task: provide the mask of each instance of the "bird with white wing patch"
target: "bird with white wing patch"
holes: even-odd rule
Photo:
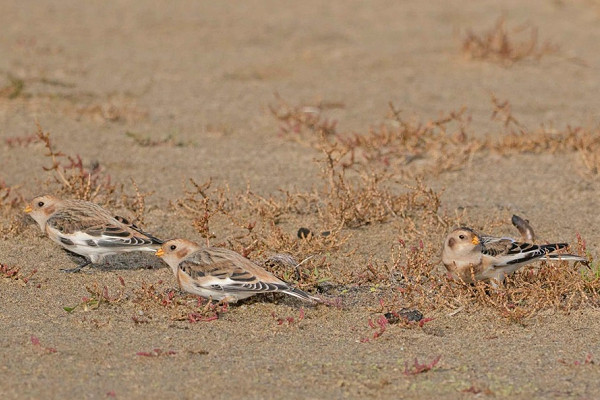
[[[105,256],[134,251],[148,251],[155,252],[163,241],[142,230],[122,217],[116,217],[98,205],[91,202],[80,200],[63,200],[51,195],[35,197],[25,208],[24,212],[31,216],[38,224],[41,230],[47,234],[50,239],[69,251],[82,256],[86,258],[85,262],[73,269],[62,269],[66,272],[77,272],[87,265],[101,262]]]
[[[294,296],[308,302],[321,302],[321,300],[299,289],[293,287],[241,255],[229,249],[216,247],[203,247],[193,242],[183,239],[174,239],[166,242],[157,250],[156,255],[164,260],[171,268],[178,282],[181,289],[187,292],[215,300],[233,303],[259,293],[266,293],[279,292]]]
[[[469,228],[463,227],[452,231],[445,239],[442,252],[442,261],[448,271],[454,278],[459,279],[467,283],[480,280],[485,281],[489,280],[494,287],[503,282],[506,276],[511,274],[524,265],[541,259],[587,262],[585,258],[576,255],[555,253],[554,252],[568,248],[568,243],[558,243],[539,245],[516,241],[510,238],[503,238],[481,235]]]

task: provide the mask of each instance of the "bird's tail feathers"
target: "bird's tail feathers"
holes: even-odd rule
[[[555,243],[551,244],[539,245],[540,250],[545,251],[543,252],[550,253],[559,250],[561,250],[565,249],[569,246],[568,243]]]
[[[589,261],[586,258],[579,256],[571,254],[547,254],[545,258],[547,258],[551,260],[572,261],[578,261],[586,263]]]
[[[542,258],[546,258],[552,260],[575,261],[586,262],[589,261],[585,258],[577,255],[571,254],[558,254],[553,252],[566,249],[569,247],[569,243],[553,243],[555,244],[540,245],[540,249],[548,253]]]
[[[139,227],[125,218],[120,216],[114,216],[115,219],[120,222],[126,225],[130,228],[147,237],[152,241],[152,245],[157,245],[157,248],[161,246],[165,241],[162,240],[143,230]]]
[[[282,291],[282,292],[299,298],[305,301],[313,302],[322,303],[322,300],[303,291],[299,289],[291,287],[288,287],[288,288]]]

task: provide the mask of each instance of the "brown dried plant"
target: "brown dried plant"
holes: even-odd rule
[[[46,156],[51,160],[51,165],[47,167],[43,167],[45,171],[51,172],[53,182],[57,184],[56,193],[59,195],[64,195],[72,198],[90,201],[98,201],[102,204],[109,204],[114,202],[113,200],[116,190],[116,185],[112,184],[110,176],[102,174],[99,165],[93,165],[89,170],[84,167],[81,157],[78,155],[73,156],[67,155],[56,149],[51,140],[50,133],[45,133],[39,123],[36,123],[37,129],[37,137],[44,145],[47,150]]]
[[[133,100],[125,98],[114,98],[114,97],[103,103],[97,103],[84,106],[77,106],[74,111],[77,119],[86,118],[99,122],[117,122],[136,123],[145,120],[148,116],[148,112],[136,105]]]
[[[533,130],[526,127],[513,114],[511,104],[506,100],[502,101],[491,93],[492,113],[491,119],[502,123],[502,130],[486,137],[476,137],[468,134],[470,119],[465,108],[434,120],[422,121],[403,118],[400,111],[390,104],[389,123],[362,133],[347,134],[328,130],[315,123],[303,125],[296,136],[297,140],[320,151],[329,164],[335,163],[341,171],[352,170],[359,171],[359,175],[372,174],[379,176],[390,174],[405,180],[420,176],[434,176],[444,172],[460,169],[474,157],[483,156],[492,152],[504,155],[530,153],[534,154],[564,152],[574,152],[579,155],[586,169],[594,175],[600,172],[600,132],[598,128],[568,127],[559,130],[542,127]],[[273,115],[301,115],[300,107],[293,108],[284,102],[285,113],[272,106]],[[336,178],[334,174],[329,177],[331,188],[335,186],[331,182]]]
[[[130,210],[133,214],[134,220],[131,222],[140,223],[144,223],[146,211],[146,198],[152,195],[155,191],[149,192],[141,192],[137,184],[133,178],[131,178],[131,183],[136,193],[132,195],[126,194],[124,188],[122,184],[120,188],[121,196],[121,203],[126,209]]]
[[[8,279],[20,282],[23,286],[27,284],[32,277],[38,272],[36,268],[31,271],[26,275],[21,271],[21,267],[12,267],[8,265],[0,263],[0,278]]]
[[[517,62],[525,60],[531,60],[538,61],[544,56],[558,52],[558,46],[547,41],[540,45],[538,41],[537,27],[524,27],[515,29],[510,32],[507,30],[504,17],[500,17],[497,21],[494,27],[482,33],[477,34],[469,30],[463,40],[462,45],[462,52],[468,59],[483,60],[497,63],[506,66],[510,66]],[[522,32],[529,30],[529,37],[524,39],[514,37]]]
[[[20,209],[24,201],[23,196],[18,190],[17,187],[12,186],[8,186],[4,181],[0,179],[0,212],[3,217],[7,217],[12,211]]]
[[[503,122],[504,131],[492,138],[488,138],[482,142],[482,150],[495,152],[504,155],[528,153],[537,154],[553,154],[559,152],[565,153],[574,152],[579,156],[584,166],[592,175],[597,175],[600,170],[600,131],[599,127],[589,128],[568,126],[562,129],[548,129],[543,126],[534,130],[529,129],[522,124],[513,116],[509,101],[500,102],[492,93],[491,98],[493,109],[492,120],[498,120]]]
[[[187,294],[177,294],[173,289],[159,289],[158,287],[161,282],[154,284],[150,284],[143,282],[140,287],[135,289],[132,298],[132,302],[138,307],[144,310],[147,316],[143,319],[138,316],[133,316],[132,319],[137,324],[150,322],[152,315],[160,315],[166,312],[170,320],[175,321],[187,321],[191,323],[212,321],[218,319],[219,314],[227,311],[227,306],[218,306],[212,302],[206,300],[199,297]]]
[[[24,203],[24,199],[17,187],[9,186],[2,180],[0,180],[0,215],[1,219],[0,224],[0,236],[5,238],[9,236],[18,234],[23,230],[25,225],[22,217],[21,210]]]
[[[333,162],[345,169],[354,168],[383,172],[390,172],[397,176],[412,178],[421,174],[436,174],[459,168],[469,160],[473,153],[480,149],[482,143],[469,137],[467,130],[470,120],[465,108],[451,112],[437,119],[425,122],[407,119],[390,103],[389,123],[371,129],[365,134],[354,133],[350,134],[336,132],[326,118],[321,117],[321,112],[309,118],[305,117],[305,109],[321,109],[317,107],[293,107],[279,99],[277,106],[270,106],[271,113],[280,121],[280,131],[285,133],[285,137],[310,146],[325,153],[327,163]]]
[[[45,156],[50,159],[51,165],[42,168],[52,176],[45,184],[50,192],[60,197],[90,201],[111,208],[124,208],[130,211],[134,217],[131,222],[138,223],[143,222],[146,209],[146,199],[154,192],[141,192],[135,181],[131,177],[131,186],[135,193],[130,193],[129,186],[113,183],[110,176],[104,172],[99,163],[95,162],[88,168],[84,167],[82,158],[78,155],[67,155],[55,147],[48,132],[44,132],[40,124],[36,123],[37,129],[36,133],[38,140],[42,142],[47,151]]]
[[[224,216],[231,207],[231,202],[229,198],[230,192],[228,187],[212,187],[212,178],[201,184],[190,178],[191,189],[184,189],[184,197],[175,200],[173,207],[182,211],[186,214],[192,217],[192,224],[201,236],[206,239],[206,244],[210,246],[210,240],[216,237],[215,233],[211,229],[211,220],[218,216]]]
[[[581,127],[574,127],[568,126],[562,130],[549,130],[542,127],[534,131],[526,131],[522,130],[519,132],[511,131],[500,136],[494,140],[489,139],[483,148],[504,155],[529,153],[534,154],[576,153],[580,158],[585,168],[593,175],[598,175],[600,168],[600,157],[598,157],[600,150],[600,131],[598,128],[592,129],[588,129]]]
[[[388,188],[382,186],[382,181],[389,181],[389,176],[361,171],[354,179],[346,177],[346,165],[341,162],[347,150],[338,151],[337,143],[330,144],[324,141],[319,148],[323,154],[322,166],[322,178],[325,184],[321,196],[324,200],[326,207],[318,210],[320,217],[334,224],[339,229],[347,227],[353,228],[377,222],[383,222],[391,215],[396,214],[393,205],[394,199]]]
[[[491,118],[493,120],[502,121],[505,129],[507,129],[513,126],[519,129],[522,133],[526,130],[524,126],[514,117],[512,113],[512,109],[511,105],[508,100],[502,102],[491,92],[491,100],[493,108],[493,112]]]
[[[342,108],[343,104],[324,103],[308,106],[299,106],[295,107],[290,105],[277,94],[275,94],[277,104],[268,106],[271,113],[280,123],[280,134],[296,141],[310,143],[315,140],[318,141],[321,136],[329,137],[337,134],[336,128],[337,122],[322,117],[322,113],[325,109],[338,108]]]

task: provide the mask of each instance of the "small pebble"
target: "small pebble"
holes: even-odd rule
[[[415,309],[413,310],[407,309],[403,309],[397,313],[391,312],[385,313],[384,316],[390,324],[394,324],[399,322],[400,318],[404,318],[409,322],[420,322],[423,318],[423,314],[419,311]]]

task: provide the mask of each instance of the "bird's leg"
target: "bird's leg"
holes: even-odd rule
[[[502,272],[498,272],[497,274],[489,279],[489,282],[491,286],[494,290],[497,290],[503,287],[504,285],[505,274]]]
[[[221,312],[227,312],[229,308],[229,302],[227,298],[224,298],[216,303],[215,307],[219,307],[221,308]],[[235,304],[235,301],[234,302]]]
[[[230,304],[234,304],[238,302],[238,298],[232,295],[228,295],[226,296],[217,303],[223,305],[227,304],[227,306]]]
[[[83,268],[91,264],[91,261],[87,259],[85,259],[83,263],[74,268],[68,269],[62,269],[60,270],[66,273],[73,273],[78,272]]]
[[[212,311],[216,306],[213,302],[212,296],[211,296],[207,299],[206,299],[207,301],[203,308],[202,309],[203,312],[205,313],[209,311]]]

